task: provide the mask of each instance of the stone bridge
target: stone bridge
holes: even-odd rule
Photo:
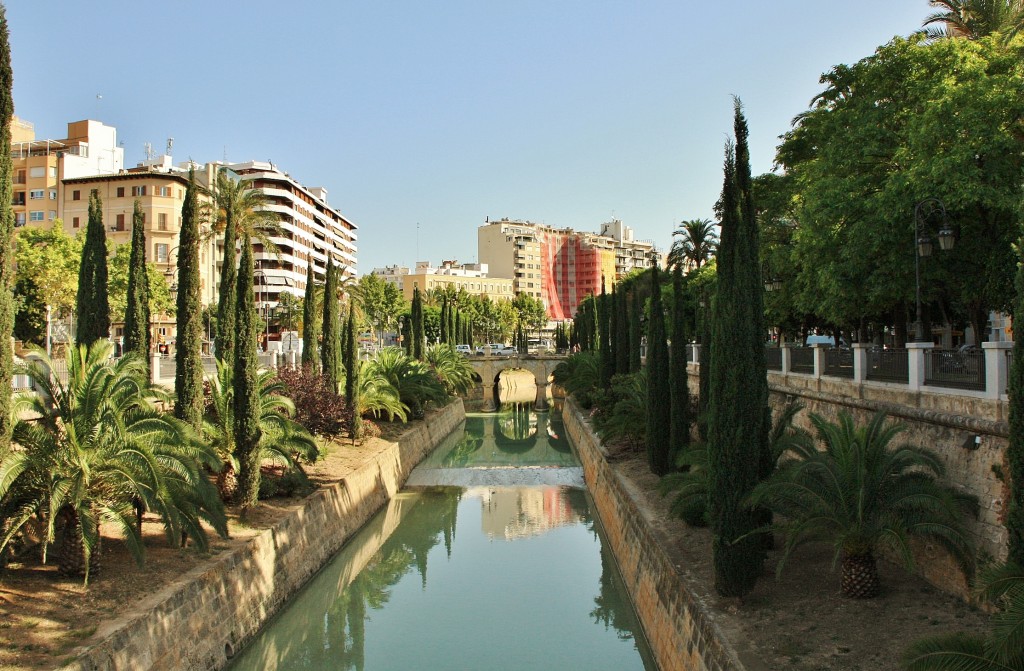
[[[481,378],[482,394],[484,409],[488,411],[496,409],[495,390],[499,378],[502,372],[512,370],[524,370],[533,374],[537,388],[535,410],[548,410],[547,394],[550,377],[555,367],[567,357],[560,355],[520,355],[507,357],[491,356],[472,356],[469,360],[475,371]]]

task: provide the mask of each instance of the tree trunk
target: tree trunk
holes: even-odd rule
[[[879,578],[875,559],[870,553],[854,555],[845,555],[842,560],[841,592],[843,596],[851,598],[873,598],[877,596],[880,589]]]
[[[58,574],[73,577],[82,577],[86,575],[85,545],[78,514],[68,508],[60,513],[63,528],[58,542],[58,554],[57,558]],[[89,576],[95,576],[100,573],[101,540],[94,548],[89,559]]]
[[[233,502],[237,493],[238,483],[237,475],[234,468],[230,462],[225,462],[221,470],[216,477],[216,484],[220,498],[225,503]]]

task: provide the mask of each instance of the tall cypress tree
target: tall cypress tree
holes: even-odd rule
[[[136,199],[134,203],[131,246],[128,274],[127,291],[127,302],[125,314],[124,345],[124,352],[136,352],[142,355],[148,368],[151,342],[150,319],[150,289],[146,261],[146,240],[143,213],[140,200]]]
[[[340,343],[340,308],[337,295],[338,274],[332,260],[328,258],[327,268],[324,291],[321,360],[322,373],[326,380],[329,388],[336,393],[340,392],[341,355],[339,347]]]
[[[412,356],[412,321],[411,316],[405,316],[402,321],[402,346],[407,356]]]
[[[611,383],[611,379],[615,372],[615,360],[611,342],[612,320],[612,304],[610,298],[605,289],[604,281],[602,279],[602,291],[597,306],[600,371],[601,388],[608,389]]]
[[[629,340],[629,373],[635,373],[641,371],[642,321],[642,307],[638,289],[634,288],[629,295],[629,318],[628,322]]]
[[[236,314],[237,336],[234,349],[233,376],[234,432],[235,450],[239,463],[238,498],[244,510],[257,505],[260,480],[260,468],[259,445],[261,438],[257,343],[258,339],[257,318],[254,301],[254,269],[251,242],[247,234],[243,239],[236,295]]]
[[[236,333],[237,267],[236,246],[237,224],[234,220],[235,214],[232,207],[225,207],[224,256],[221,268],[217,320],[217,332],[215,338],[215,349],[218,360],[225,362],[233,362]]]
[[[424,320],[423,316],[421,295],[418,286],[414,286],[411,313],[412,311],[412,337],[411,354],[415,359],[423,359],[424,339]]]
[[[442,302],[440,320],[440,342],[447,344],[449,341],[449,317],[448,313],[449,307],[447,296],[442,296]]]
[[[198,193],[194,170],[190,169],[189,180],[182,209],[182,223],[179,238],[177,263],[178,279],[178,289],[176,305],[177,332],[176,337],[175,415],[198,430],[201,426],[204,402],[203,395],[203,370],[201,360],[201,348],[203,331],[202,308],[200,297],[199,249],[200,242]]]
[[[1009,410],[1009,438],[1006,456],[1009,468],[1009,495],[1005,525],[1008,531],[1008,561],[1024,567],[1024,336],[1016,326],[1008,382]],[[1016,279],[1016,299],[1014,304],[1013,324],[1024,324],[1024,236],[1018,243],[1019,258]]]
[[[349,306],[347,325],[345,331],[347,338],[345,349],[346,356],[345,363],[346,376],[345,385],[345,396],[349,405],[350,421],[350,434],[353,439],[359,439],[362,435],[362,424],[359,412],[359,379],[360,367],[357,342],[355,316],[356,311],[354,303]]]
[[[615,323],[613,331],[615,343],[616,374],[628,374],[630,370],[630,343],[627,307],[627,291],[621,288],[616,292],[613,286],[613,301],[615,308]]]
[[[768,396],[763,338],[763,300],[759,269],[757,228],[750,195],[750,173],[746,122],[738,99],[735,105],[735,146],[727,144],[722,197],[721,243],[718,255],[717,291],[713,306],[709,376],[708,428],[709,460],[709,492],[716,590],[723,596],[742,596],[751,590],[761,572],[764,559],[764,537],[750,533],[763,522],[763,517],[743,503],[766,469],[765,457],[768,447]]]
[[[319,372],[318,344],[320,333],[321,316],[316,309],[316,293],[314,267],[313,259],[308,257],[307,274],[303,308],[303,345],[301,361],[303,368],[314,374]]]
[[[688,385],[687,356],[687,345],[682,271],[680,265],[676,264],[673,274],[673,298],[670,367],[671,409],[671,453],[675,455],[686,449],[689,444],[690,414],[690,397]]]
[[[109,337],[110,327],[108,291],[106,237],[103,225],[102,204],[98,191],[93,189],[90,194],[88,222],[79,273],[79,283],[76,304],[77,327],[76,332],[76,341],[87,346],[100,339]]]
[[[15,282],[13,256],[14,216],[12,206],[12,161],[10,141],[13,112],[11,58],[8,27],[5,8],[0,4],[0,453],[9,446],[14,420],[11,410],[13,367],[13,347],[11,341],[15,313],[13,287]]]
[[[667,474],[671,469],[671,405],[668,348],[667,344],[658,268],[656,263],[651,272],[651,299],[647,338],[647,450],[649,466],[653,473],[660,476]]]

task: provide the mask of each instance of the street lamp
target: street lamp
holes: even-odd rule
[[[948,216],[943,203],[938,198],[930,197],[917,203],[914,211],[915,237],[914,241],[915,257],[915,293],[916,307],[914,328],[915,332],[915,341],[920,342],[925,340],[924,326],[922,318],[920,270],[920,259],[931,255],[933,247],[933,239],[926,225],[928,220],[937,215],[942,215],[937,236],[940,249],[946,251],[953,249],[955,242],[955,233],[948,220]]]

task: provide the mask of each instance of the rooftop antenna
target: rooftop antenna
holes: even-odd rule
[[[147,141],[144,145],[144,152],[147,160],[152,160],[154,157],[154,151],[151,143]]]
[[[165,153],[169,157],[173,155],[173,151],[174,137],[168,137],[166,143],[166,149]]]

